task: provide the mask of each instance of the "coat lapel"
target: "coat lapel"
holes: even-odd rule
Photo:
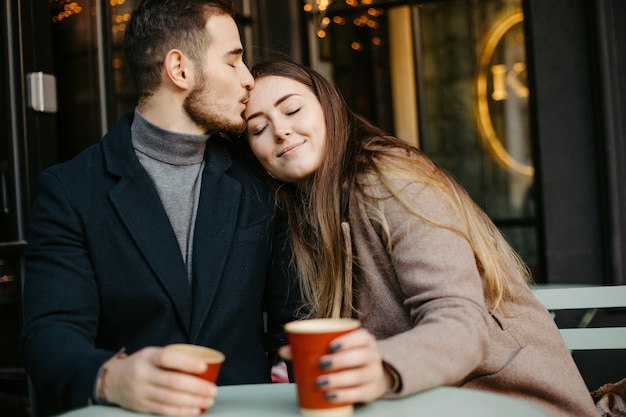
[[[230,165],[230,160],[225,148],[212,137],[207,144],[207,163],[203,175],[194,235],[192,288],[193,296],[193,306],[191,336],[192,342],[196,339],[208,315],[221,280],[236,226],[241,193],[241,184],[227,175],[225,171]]]
[[[108,168],[111,172],[121,177],[117,185],[113,187],[109,195],[112,204],[115,208],[137,247],[142,254],[145,261],[150,267],[172,302],[183,327],[189,332],[192,306],[191,288],[188,282],[186,270],[174,232],[152,181],[135,156],[130,137],[130,124],[126,130],[117,131],[110,141],[103,143]]]

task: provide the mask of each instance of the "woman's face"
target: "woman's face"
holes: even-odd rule
[[[244,115],[247,122],[248,139],[251,149],[266,170],[275,177],[285,182],[298,183],[313,174],[320,165],[326,142],[326,131],[324,115],[320,103],[312,90],[297,81],[283,77],[269,75],[258,78],[252,91]]]

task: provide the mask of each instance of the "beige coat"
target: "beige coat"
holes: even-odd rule
[[[550,315],[528,290],[521,291],[517,303],[506,303],[508,317],[500,313],[490,314],[489,303],[483,295],[483,285],[469,243],[454,232],[434,225],[409,213],[397,199],[390,197],[367,207],[363,202],[351,203],[350,224],[343,224],[346,244],[353,255],[353,296],[363,324],[378,340],[383,359],[399,373],[402,383],[400,397],[441,385],[465,387],[506,394],[527,400],[542,408],[554,417],[598,417],[594,404],[582,378]],[[442,201],[441,195],[418,184],[405,186],[403,197],[418,211],[437,221],[460,228],[460,224],[450,209]],[[364,212],[371,217],[376,208],[384,212],[390,230],[391,242],[378,223],[363,219]],[[522,279],[513,270],[516,279]]]

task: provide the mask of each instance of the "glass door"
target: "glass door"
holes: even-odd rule
[[[110,63],[103,58],[108,55],[105,40],[103,5],[109,3],[98,0],[49,0],[49,10],[52,32],[54,71],[57,77],[58,103],[58,120],[57,133],[59,140],[59,160],[64,161],[70,159],[89,145],[98,142],[106,129],[109,118],[106,91],[107,85],[106,70]],[[110,1],[116,4],[117,0]]]
[[[535,175],[529,129],[528,96],[523,19],[520,0],[441,0],[435,1],[347,0],[322,1],[303,0],[303,10],[308,16],[312,66],[336,82],[352,109],[362,114],[384,129],[417,146],[460,181],[472,197],[488,214],[532,269],[536,281],[542,282],[539,223],[533,187]]]
[[[422,110],[420,116],[422,137],[421,144],[425,152],[460,180],[473,198],[495,222],[532,269],[536,280],[540,281],[538,223],[534,191],[535,175],[529,129],[528,96],[523,18],[520,0],[462,0],[430,3],[416,9],[416,27],[422,50],[419,60]]]

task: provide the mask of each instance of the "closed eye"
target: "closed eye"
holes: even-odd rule
[[[258,136],[260,135],[266,130],[267,124],[264,125],[254,130],[252,134],[254,136]]]

